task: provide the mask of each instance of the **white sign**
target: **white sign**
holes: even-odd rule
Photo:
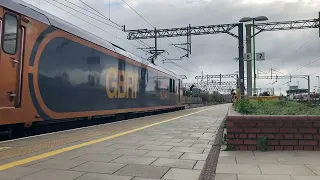
[[[244,53],[244,61],[251,61],[252,59],[252,54],[250,53]]]
[[[256,53],[256,58],[255,56],[256,61],[261,61],[265,60],[265,53],[264,52],[262,53]],[[252,61],[253,60],[252,53],[244,53],[244,61]]]
[[[265,53],[263,52],[261,53],[256,53],[256,59],[257,61],[261,61],[265,60]]]

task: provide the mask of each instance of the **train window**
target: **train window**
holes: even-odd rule
[[[172,92],[173,87],[172,89],[173,86],[171,85],[173,85],[172,80],[170,77],[169,82],[169,92]]]
[[[3,46],[2,47],[4,52],[5,52],[8,54],[15,54],[17,49],[18,31],[18,20],[16,16],[7,13],[4,17],[4,23],[3,42]]]
[[[175,82],[175,80],[172,80],[173,84],[172,82],[173,85],[172,86],[173,89],[172,90],[173,93],[176,93]]]

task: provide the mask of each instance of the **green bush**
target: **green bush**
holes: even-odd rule
[[[261,100],[249,102],[246,98],[235,103],[235,110],[242,114],[261,115],[320,115],[320,107],[318,106],[309,106],[311,105],[301,103],[282,100],[278,101],[271,100],[267,101],[261,101]]]
[[[254,108],[255,108],[251,102],[247,99],[243,99],[238,101],[235,103],[235,109],[239,112],[243,114],[251,114],[249,113],[253,112]]]

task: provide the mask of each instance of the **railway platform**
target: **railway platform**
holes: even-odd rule
[[[57,180],[92,180],[154,180],[158,179],[177,180],[187,180],[210,179],[215,172],[215,167],[220,150],[218,145],[224,128],[220,128],[229,108],[230,104],[212,106],[188,109],[174,112],[100,125],[37,136],[8,141],[0,143],[0,180]]]

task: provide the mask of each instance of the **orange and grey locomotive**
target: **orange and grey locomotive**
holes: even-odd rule
[[[141,112],[168,109],[179,109],[183,108],[182,100],[181,79],[178,75],[139,58],[114,44],[93,35],[75,26],[20,0],[0,0],[1,49],[0,54],[0,131],[7,128],[13,129],[18,126],[30,126],[36,122],[55,122],[55,120],[72,119],[110,115],[122,113]]]

